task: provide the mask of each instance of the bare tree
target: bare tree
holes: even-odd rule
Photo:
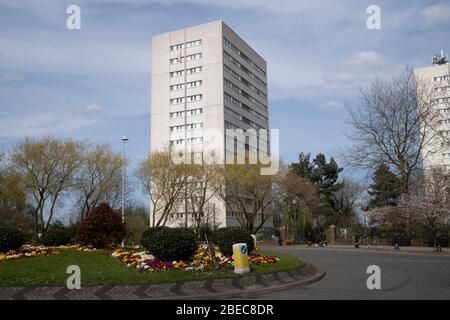
[[[215,204],[213,203],[214,199],[218,198],[218,195],[223,186],[223,166],[219,165],[212,161],[206,161],[200,165],[195,164],[190,165],[188,170],[189,180],[186,185],[186,189],[187,205],[188,211],[191,215],[191,224],[195,229],[199,230],[206,227],[211,227],[215,225]]]
[[[64,140],[60,140],[53,138],[46,138],[39,140],[34,140],[28,138],[18,144],[11,157],[11,161],[14,169],[22,175],[22,182],[25,188],[31,195],[34,205],[33,213],[35,220],[35,229],[36,233],[43,232],[47,229],[52,219],[56,207],[61,204],[61,199],[65,192],[74,187],[75,183],[75,174],[81,164],[83,144],[70,139]]]
[[[340,183],[340,187],[333,195],[333,207],[334,211],[338,214],[340,222],[345,226],[351,225],[355,222],[356,212],[360,204],[359,202],[364,189],[359,183],[354,180],[350,178],[343,178]]]
[[[293,238],[297,237],[299,227],[301,226],[305,229],[306,222],[311,220],[313,210],[319,205],[320,201],[318,188],[308,181],[307,179],[300,176],[290,170],[281,170],[275,182],[273,190],[275,207],[284,212],[282,221],[292,233]]]
[[[80,212],[80,218],[82,219],[98,204],[102,202],[107,202],[113,209],[118,207],[121,202],[122,156],[118,153],[113,152],[108,144],[102,144],[100,145],[89,145],[85,150],[81,167],[76,177],[77,205]]]
[[[273,200],[272,187],[273,177],[268,175],[261,175],[260,170],[261,166],[254,164],[230,164],[225,166],[225,187],[221,189],[220,196],[225,202],[227,208],[236,218],[241,227],[252,233],[257,233],[264,225],[266,221],[272,217],[271,207]]]
[[[420,168],[422,159],[428,157],[429,153],[425,147],[435,139],[440,133],[437,129],[441,117],[439,113],[436,93],[431,84],[423,79],[415,79],[411,70],[407,68],[390,82],[377,79],[372,82],[367,89],[361,90],[358,110],[349,109],[350,117],[350,124],[354,127],[350,137],[354,142],[354,147],[348,151],[347,162],[356,167],[363,167],[373,169],[381,162],[391,165],[399,176],[402,185],[403,193],[408,194],[410,187],[414,182],[414,173]]]
[[[136,172],[136,176],[139,180],[145,191],[150,195],[151,205],[150,219],[152,228],[153,227],[166,225],[168,219],[175,208],[177,200],[182,198],[189,175],[186,165],[173,163],[170,150],[164,150],[151,153],[150,157],[141,163]]]

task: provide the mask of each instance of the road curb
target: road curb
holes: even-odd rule
[[[83,286],[78,290],[70,290],[65,287],[55,286],[5,287],[0,287],[0,300],[200,300],[206,300],[229,299],[242,297],[253,298],[257,295],[304,286],[320,280],[325,276],[325,272],[310,264],[296,269],[267,273],[261,273],[229,278],[213,278],[201,281],[189,281],[170,283],[130,285],[103,285]]]
[[[302,268],[310,268],[310,270],[314,270],[314,274],[297,281],[281,285],[269,286],[264,287],[266,288],[250,289],[244,289],[240,291],[234,292],[227,292],[205,295],[194,295],[178,297],[173,297],[163,298],[161,299],[173,300],[177,300],[181,299],[186,300],[202,300],[206,299],[211,300],[217,300],[239,298],[255,298],[256,295],[258,295],[291,289],[305,286],[321,280],[327,273],[310,264],[307,265]],[[298,272],[301,268],[299,269],[293,272]],[[284,272],[282,271],[277,273]]]

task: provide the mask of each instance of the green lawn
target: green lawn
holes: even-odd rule
[[[12,260],[0,262],[0,286],[47,285],[65,285],[69,275],[66,271],[69,265],[78,265],[81,270],[81,285],[106,284],[137,284],[169,282],[192,280],[201,280],[212,277],[232,277],[236,276],[229,267],[217,272],[201,272],[178,270],[148,273],[141,273],[132,267],[130,268],[114,258],[110,257],[103,251],[91,252],[83,252],[72,249],[65,249],[58,255],[31,257],[18,260]],[[264,264],[252,267],[253,272],[261,273],[278,271],[298,268],[306,263],[301,259],[288,254],[269,252],[261,252],[266,255],[274,255],[280,258],[280,262],[272,264]]]

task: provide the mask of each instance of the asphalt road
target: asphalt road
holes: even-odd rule
[[[304,248],[284,247],[274,249],[300,256],[321,269],[326,271],[326,275],[322,280],[304,287],[262,295],[257,298],[263,299],[404,299],[450,299],[450,256],[441,256],[426,254],[356,251],[347,251],[323,248]],[[370,275],[366,273],[367,267],[371,265],[379,265],[381,272],[381,289],[368,290],[366,283]]]

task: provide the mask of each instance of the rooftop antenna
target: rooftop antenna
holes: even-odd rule
[[[435,65],[440,65],[448,63],[448,52],[445,56],[443,50],[441,50],[440,55],[435,54],[432,59],[432,64]]]

